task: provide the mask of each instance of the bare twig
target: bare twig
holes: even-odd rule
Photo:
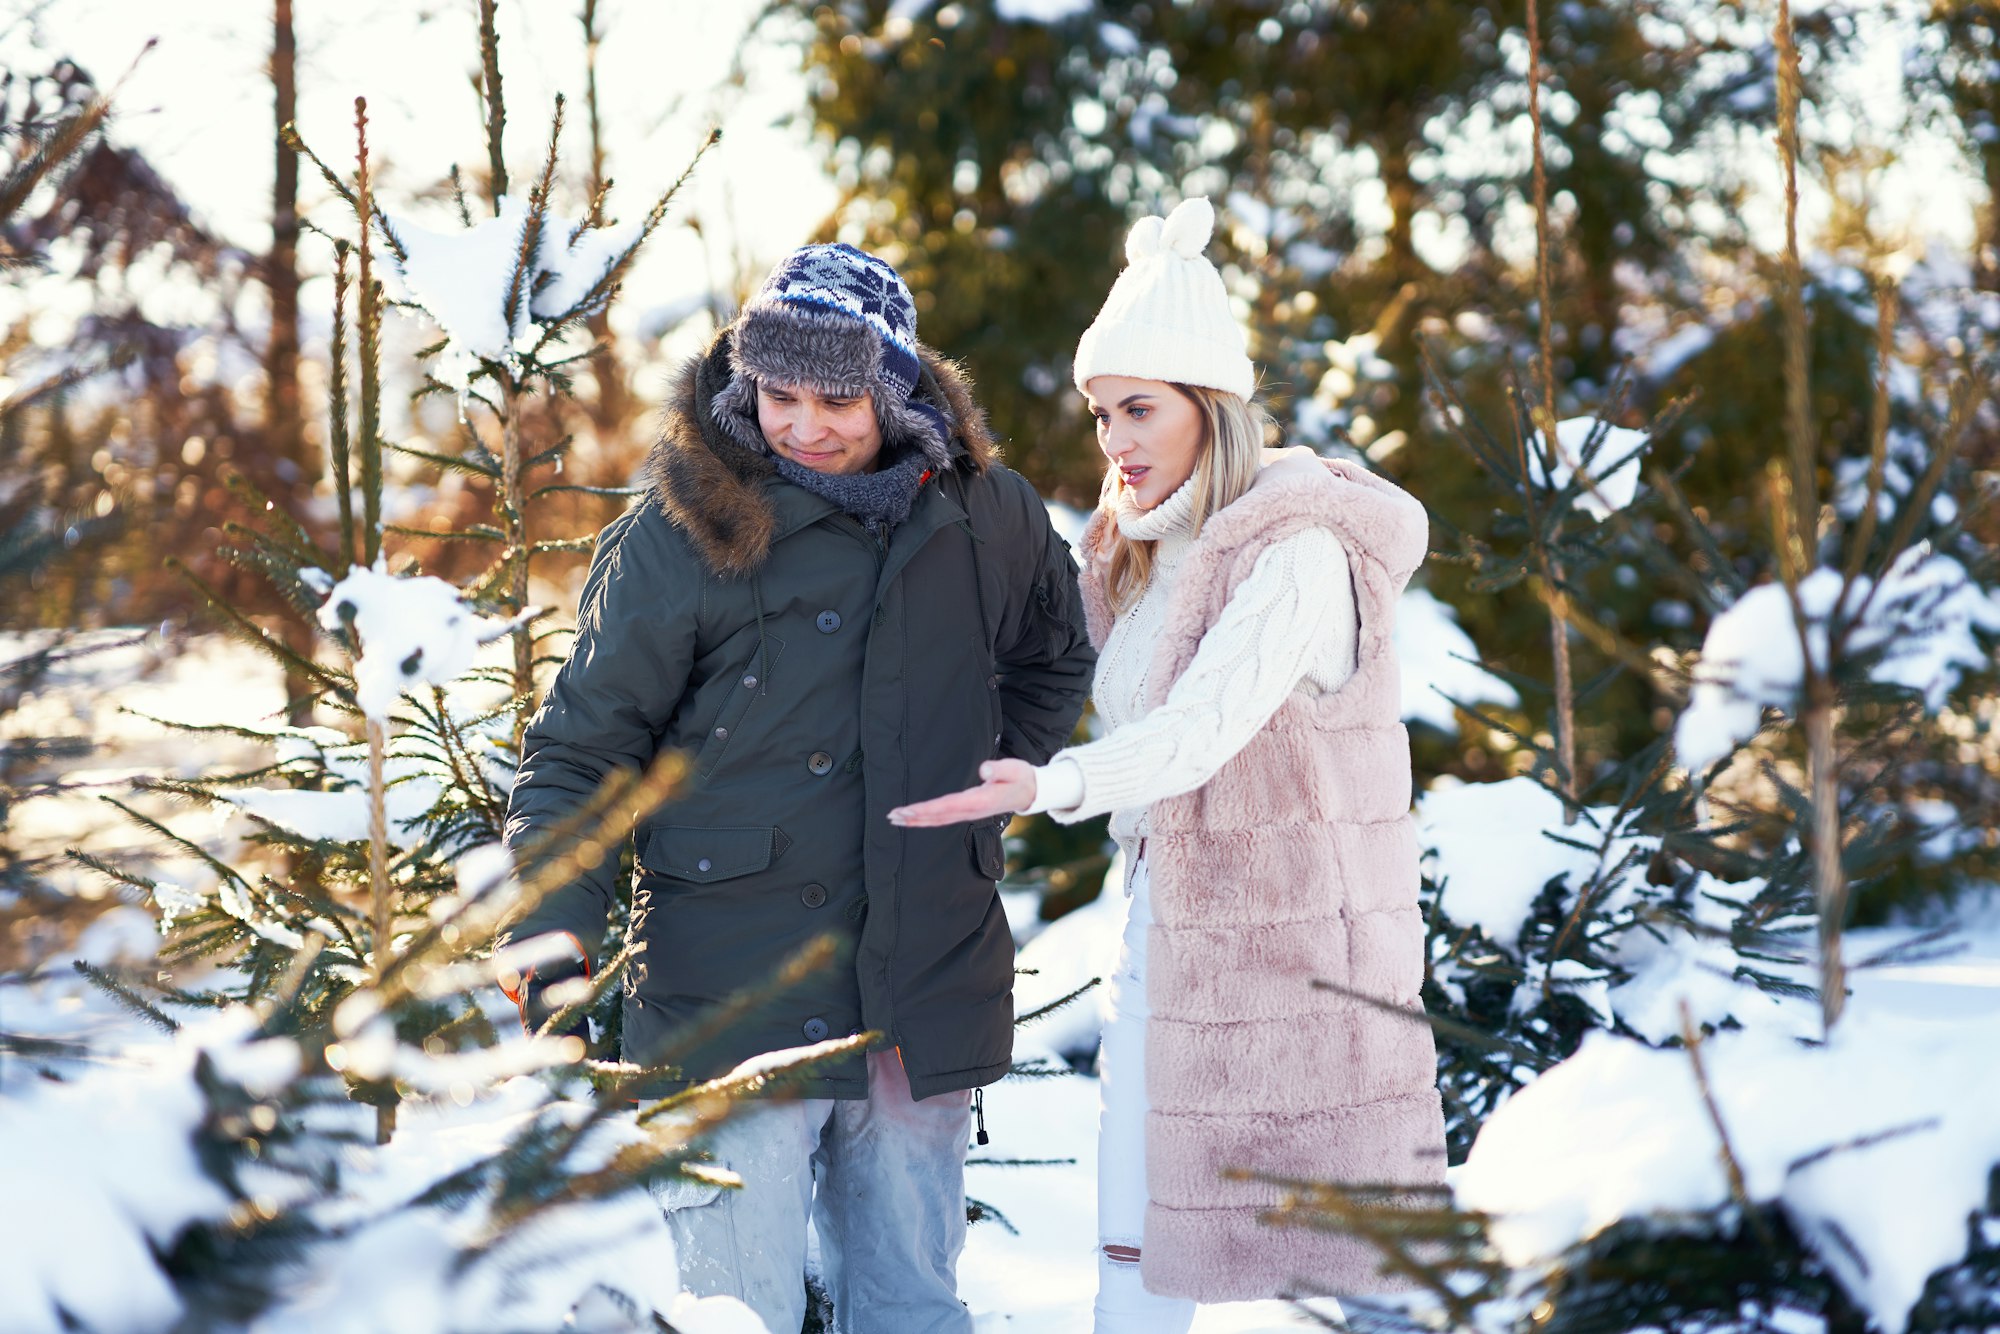
[[[1551,461],[1557,438],[1557,412],[1551,327],[1553,317],[1549,227],[1549,207],[1540,87],[1544,77],[1540,21],[1540,0],[1528,0],[1526,17],[1529,52],[1528,92],[1533,144],[1533,186],[1536,217],[1540,411],[1529,416],[1539,417],[1544,478],[1552,478]],[[1550,633],[1553,672],[1555,745],[1567,825],[1577,818],[1578,779],[1576,765],[1574,689],[1567,620],[1559,603],[1550,605]],[[1563,571],[1549,548],[1555,533],[1542,535],[1530,507],[1530,527],[1545,585],[1560,588]],[[1534,481],[1526,472],[1526,439],[1522,440],[1523,471],[1531,495]]]
[[[1688,1003],[1683,999],[1679,1005],[1684,1045],[1689,1055],[1698,1091],[1712,1126],[1718,1135],[1719,1151],[1732,1198],[1765,1247],[1769,1250],[1775,1242],[1748,1194],[1746,1177],[1713,1094],[1701,1053],[1701,1036],[1693,1022]]]

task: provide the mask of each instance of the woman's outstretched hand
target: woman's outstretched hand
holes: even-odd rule
[[[983,783],[977,787],[894,809],[888,814],[891,823],[905,827],[934,827],[970,822],[1018,812],[1033,804],[1037,786],[1033,766],[1019,759],[1003,759],[983,763],[978,771]]]

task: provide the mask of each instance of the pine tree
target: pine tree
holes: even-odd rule
[[[1490,532],[1452,535],[1476,589],[1530,588],[1580,665],[1603,670],[1571,691],[1520,673],[1508,677],[1553,716],[1526,731],[1482,718],[1532,758],[1527,777],[1425,795],[1438,869],[1425,883],[1431,950],[1425,997],[1436,1035],[1453,1160],[1463,1157],[1489,1115],[1601,1030],[1685,1055],[1708,1111],[1733,1195],[1711,1208],[1629,1216],[1536,1265],[1516,1268],[1493,1238],[1504,1221],[1439,1198],[1420,1208],[1384,1208],[1370,1188],[1295,1181],[1277,1222],[1360,1234],[1425,1294],[1416,1312],[1360,1301],[1348,1310],[1372,1328],[1764,1330],[1807,1318],[1850,1331],[1901,1312],[1868,1311],[1854,1287],[1869,1258],[1853,1241],[1802,1227],[1769,1195],[1752,1196],[1702,1056],[1719,1034],[1755,1024],[1819,1042],[1840,1034],[1851,967],[1842,942],[1858,897],[1877,891],[1907,862],[1913,839],[1900,774],[1949,770],[1955,749],[1941,717],[1992,699],[1991,643],[2000,628],[1991,557],[1961,526],[1970,494],[1958,457],[1978,394],[1969,378],[1953,377],[1939,414],[1916,423],[1928,440],[1921,475],[1889,478],[1899,285],[1888,275],[1874,289],[1875,389],[1858,505],[1839,503],[1825,485],[1842,474],[1812,412],[1806,277],[1794,229],[1777,269],[1773,302],[1786,355],[1777,370],[1786,453],[1769,467],[1757,500],[1774,537],[1747,572],[1658,461],[1661,421],[1644,441],[1603,424],[1554,431],[1555,367],[1547,340],[1506,422],[1488,424],[1432,365],[1440,413],[1503,500]],[[1700,656],[1651,655],[1620,631],[1594,592],[1622,560],[1662,573],[1680,566],[1663,521],[1701,556],[1682,577],[1711,618]],[[1970,1219],[1965,1257],[1931,1276],[1910,1328],[1984,1329],[1994,1317],[2000,1272],[1991,1238],[1997,1192]],[[1609,679],[1622,673],[1641,681],[1677,715],[1671,737],[1584,768],[1564,741],[1589,730]],[[1795,207],[1800,86],[1794,34],[1780,11],[1776,100],[1789,204]],[[1934,1126],[1918,1124],[1803,1153],[1789,1171]],[[1717,972],[1735,986],[1658,986],[1662,964]],[[1547,844],[1493,845],[1523,810]],[[1632,451],[1649,452],[1646,498],[1626,503],[1642,465]],[[1511,851],[1535,867],[1530,878],[1498,865]],[[1530,83],[1541,77],[1539,37],[1531,42]]]
[[[558,475],[569,441],[540,436],[536,397],[567,390],[569,368],[595,351],[570,337],[611,301],[638,248],[666,219],[678,181],[634,224],[604,227],[601,195],[579,221],[554,207],[561,105],[528,197],[508,196],[500,134],[505,118],[489,4],[483,32],[492,222],[512,239],[503,270],[468,271],[464,236],[420,231],[377,197],[365,104],[357,99],[355,170],[343,173],[288,134],[346,209],[311,230],[331,239],[334,279],[326,463],[339,521],[319,532],[242,476],[229,478],[262,521],[227,525],[223,559],[266,585],[322,647],[308,656],[180,558],[170,561],[219,625],[309,687],[309,723],[198,728],[260,743],[269,759],[245,770],[150,781],[114,800],[182,879],[72,850],[75,863],[153,901],[168,934],[157,973],[78,967],[131,1014],[174,1040],[152,1075],[174,1091],[160,1111],[172,1165],[193,1183],[176,1218],[152,1218],[157,1264],[188,1329],[276,1318],[401,1227],[451,1239],[403,1258],[412,1271],[342,1298],[356,1322],[381,1325],[401,1282],[431,1292],[469,1328],[517,1318],[553,1327],[580,1301],[604,1303],[603,1328],[656,1328],[644,1264],[600,1292],[574,1270],[573,1237],[662,1226],[644,1188],[680,1173],[735,1184],[702,1160],[701,1139],[746,1100],[874,1040],[872,1033],[756,1074],[727,1076],[634,1108],[638,1090],[699,1044],[834,961],[822,940],[720,1006],[684,1044],[645,1069],[615,1061],[618,984],[637,950],[623,945],[536,1035],[516,1040],[493,978],[532,960],[494,952],[505,921],[620,848],[631,821],[674,793],[686,767],[678,754],[610,783],[567,824],[509,859],[497,851],[519,738],[554,631],[527,601],[536,562],[591,543],[552,532],[548,510],[583,490]],[[462,586],[417,571],[409,548],[437,531],[402,532],[384,519],[395,452],[491,485],[493,521],[442,536],[482,544],[493,554]],[[456,398],[465,412],[454,453],[400,448],[384,431],[383,395],[399,377]],[[511,1110],[483,1149],[437,1171],[395,1156],[403,1143],[483,1100]],[[433,319],[443,332],[413,376],[383,365],[390,268],[411,314]],[[163,801],[241,813],[253,829],[238,851],[220,853],[174,832],[156,812]],[[5,1037],[5,1049],[58,1082],[111,1091],[120,1074],[94,1075],[69,1044]],[[402,1170],[414,1194],[373,1201],[353,1178],[356,1161]],[[593,1045],[557,1035],[586,1014],[600,1021]],[[505,663],[475,663],[482,640],[508,646]],[[60,1319],[87,1320],[74,1294],[54,1298]],[[71,1164],[81,1188],[92,1167]]]
[[[0,400],[0,475],[10,479],[0,491],[0,603],[25,604],[33,600],[33,585],[65,554],[101,547],[116,525],[110,514],[72,512],[60,481],[65,442],[59,432],[37,432],[33,420],[38,411],[107,366],[103,349],[85,345],[68,364],[43,359],[24,327],[0,334],[6,392]],[[19,280],[43,269],[49,226],[41,212],[52,189],[96,146],[111,106],[87,85],[57,69],[50,79],[62,93],[51,105],[32,95],[11,122],[0,180],[0,275]],[[14,805],[53,789],[44,775],[51,764],[79,756],[85,747],[77,739],[21,733],[0,738],[0,916],[15,926],[44,912],[61,913],[66,904],[46,891],[45,868],[4,837]],[[0,661],[0,721],[13,714],[56,668],[114,646],[101,640],[78,645],[71,634],[56,631]]]

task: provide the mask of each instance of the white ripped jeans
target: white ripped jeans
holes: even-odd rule
[[[1136,863],[1118,964],[1108,985],[1112,1015],[1104,1030],[1098,1068],[1101,1092],[1098,1189],[1099,1289],[1095,1307],[1095,1334],[1185,1334],[1196,1316],[1196,1301],[1153,1294],[1143,1287],[1137,1261],[1112,1258],[1105,1246],[1140,1250],[1148,1198],[1144,1148],[1148,1106],[1145,1082],[1145,1034],[1149,1011],[1145,986],[1146,939],[1151,922],[1148,868],[1143,858]]]
[[[956,1296],[956,1267],[966,1232],[963,1174],[968,1141],[970,1093],[963,1090],[914,1101],[898,1054],[879,1051],[868,1055],[868,1098],[859,1100],[805,1100],[764,1103],[738,1112],[707,1140],[717,1163],[741,1175],[743,1186],[731,1191],[676,1177],[654,1188],[676,1245],[682,1286],[696,1296],[729,1295],[747,1303],[774,1333],[798,1330],[804,1319],[808,1216],[819,1235],[823,1274],[833,1303],[835,1334],[971,1334],[972,1318]]]

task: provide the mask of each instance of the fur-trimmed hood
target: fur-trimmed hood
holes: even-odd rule
[[[772,456],[743,445],[714,418],[714,400],[731,383],[730,344],[733,329],[723,329],[704,352],[689,360],[677,374],[665,409],[661,433],[646,462],[643,478],[651,497],[671,523],[686,534],[704,565],[715,574],[735,576],[753,572],[765,561],[776,529],[776,510],[766,483],[778,474]],[[983,473],[997,462],[997,451],[982,411],[974,401],[971,380],[959,366],[927,347],[918,345],[923,374],[913,397],[944,413],[951,425],[951,465],[968,473]]]

